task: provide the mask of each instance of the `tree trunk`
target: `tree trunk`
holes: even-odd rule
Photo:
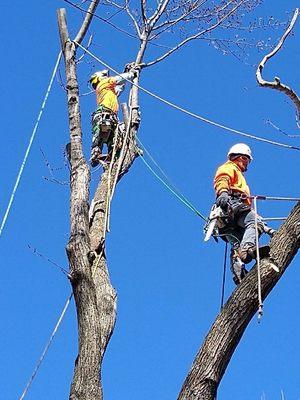
[[[257,280],[257,266],[254,266],[233,293],[216,319],[196,357],[189,373],[183,384],[178,400],[212,400],[216,399],[217,389],[229,362],[246,328],[258,309]],[[271,248],[270,257],[261,260],[261,280],[262,296],[264,300],[279,280],[298,251],[300,244],[300,202],[294,208],[290,215],[272,239],[270,245]],[[271,266],[275,264],[280,269],[277,273]]]

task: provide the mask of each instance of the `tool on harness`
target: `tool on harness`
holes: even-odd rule
[[[217,242],[218,230],[218,229],[224,227],[226,224],[225,218],[228,217],[228,216],[223,209],[215,204],[214,203],[211,209],[209,217],[204,227],[204,235],[205,233],[204,241],[208,241],[209,240],[212,235]]]

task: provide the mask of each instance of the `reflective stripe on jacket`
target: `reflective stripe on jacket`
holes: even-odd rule
[[[246,182],[244,175],[240,169],[235,163],[231,161],[227,161],[227,162],[220,166],[217,170],[214,180],[214,188],[217,196],[223,191],[227,191],[231,194],[241,194],[246,196],[250,196],[250,190]],[[250,205],[252,201],[248,198],[246,198],[242,201]]]

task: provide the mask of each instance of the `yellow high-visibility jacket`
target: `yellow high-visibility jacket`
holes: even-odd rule
[[[116,80],[113,76],[109,78],[101,79],[98,84],[96,88],[97,105],[99,106],[101,105],[111,110],[115,113],[117,113],[119,107],[116,88],[117,82],[116,84]]]
[[[217,196],[223,191],[227,191],[230,193],[237,193],[243,194],[250,197],[250,190],[247,184],[244,176],[238,165],[232,161],[228,161],[221,165],[217,170],[214,180],[214,188]],[[246,198],[242,201],[250,205],[252,201],[248,198]]]

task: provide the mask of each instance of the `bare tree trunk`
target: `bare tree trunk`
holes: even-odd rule
[[[105,251],[105,215],[110,204],[110,194],[114,186],[129,169],[138,154],[135,138],[139,123],[137,89],[135,87],[134,104],[134,112],[135,118],[128,122],[129,133],[127,143],[124,143],[124,156],[120,165],[118,158],[114,159],[110,168],[106,166],[103,173],[90,208],[89,203],[90,171],[83,154],[81,121],[79,103],[79,92],[76,71],[76,44],[69,39],[65,13],[65,9],[59,9],[58,15],[61,43],[65,59],[70,137],[71,191],[70,211],[71,225],[70,239],[66,248],[70,266],[71,281],[76,305],[78,324],[78,336],[79,346],[69,400],[101,400],[103,397],[101,379],[101,367],[104,354],[115,325],[117,295],[110,282]],[[81,42],[92,18],[92,12],[96,7],[98,1],[93,1],[90,6],[91,12],[84,22],[77,36]]]
[[[89,257],[90,251],[89,220],[88,216],[89,208],[89,197],[90,171],[83,154],[82,145],[82,134],[79,104],[79,92],[76,73],[76,46],[68,37],[67,27],[64,10],[58,10],[58,16],[62,48],[64,53],[66,70],[70,139],[71,189],[70,211],[71,227],[70,238],[66,249],[70,265],[71,282],[77,309],[78,329],[79,347],[70,394],[70,400],[81,400],[85,399],[96,400],[102,399],[102,391],[100,373],[102,356],[101,347],[101,334],[99,312],[96,294]]]
[[[194,361],[188,376],[185,380],[178,398],[180,400],[214,400],[216,397],[217,389],[229,362],[245,330],[258,308],[257,281],[257,268],[255,265],[252,269],[233,293],[218,316],[210,330]],[[261,260],[261,287],[264,300],[279,280],[298,251],[300,244],[300,203],[298,203],[293,210],[290,215],[271,241],[270,247],[271,247],[270,257]],[[275,264],[280,269],[277,273],[271,266]]]

